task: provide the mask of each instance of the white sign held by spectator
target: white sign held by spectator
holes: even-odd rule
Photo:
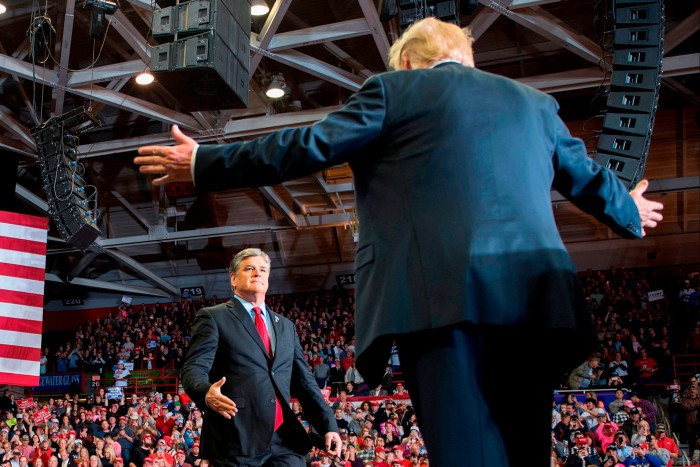
[[[107,390],[107,398],[110,400],[120,400],[123,396],[123,388],[119,387],[108,387]]]
[[[650,302],[664,299],[664,292],[662,288],[658,290],[648,292],[648,301]]]

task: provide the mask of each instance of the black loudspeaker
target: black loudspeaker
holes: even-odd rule
[[[435,17],[443,21],[459,25],[459,13],[456,0],[400,0],[399,5],[399,20],[401,32],[415,22],[428,17]]]
[[[461,0],[460,3],[460,14],[465,15],[469,15],[474,12],[480,1],[476,0]]]
[[[633,188],[642,177],[646,163],[660,88],[663,50],[664,20],[664,0],[616,0],[614,8],[615,24],[613,34],[613,70],[607,98],[607,107],[595,157],[597,163],[612,170],[629,188]]]
[[[151,54],[151,70],[157,77],[159,83],[178,96],[184,110],[191,111],[246,107],[248,102],[249,64],[251,23],[250,0],[193,0],[154,12],[152,27],[154,38],[170,41],[154,47]]]
[[[43,124],[33,129],[31,133],[37,143],[39,159],[38,163],[47,197],[48,211],[63,239],[72,246],[86,250],[101,233],[96,224],[96,193],[88,194],[90,188],[83,178],[84,168],[79,162],[78,145],[78,135],[100,124],[81,107],[58,117],[53,117]]]
[[[385,22],[390,20],[397,16],[399,11],[398,9],[397,0],[379,0],[378,10],[380,15],[380,20]]]

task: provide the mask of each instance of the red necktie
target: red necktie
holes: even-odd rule
[[[255,314],[255,326],[269,355],[272,358],[271,344],[269,335],[261,313],[261,308],[257,307],[253,307]],[[275,416],[274,429],[276,432],[283,422],[283,417],[282,408],[279,400],[276,396],[275,404],[276,405]]]

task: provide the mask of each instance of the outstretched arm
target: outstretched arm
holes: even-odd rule
[[[664,218],[660,212],[663,208],[663,204],[658,202],[650,201],[643,196],[649,185],[649,181],[643,178],[630,193],[638,209],[641,221],[642,229],[642,236],[646,236],[645,228],[655,228],[659,222]]]
[[[177,182],[192,182],[191,162],[193,156],[193,152],[198,146],[194,139],[187,136],[181,131],[177,125],[172,125],[172,134],[177,144],[174,146],[146,146],[139,148],[138,153],[141,156],[134,158],[134,163],[141,166],[139,170],[141,173],[161,176],[153,181],[153,185],[156,186]]]

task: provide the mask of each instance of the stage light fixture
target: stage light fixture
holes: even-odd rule
[[[154,77],[147,68],[145,70],[138,75],[137,75],[135,79],[136,83],[143,86],[151,84],[154,80]]]
[[[0,14],[2,14],[6,12],[7,10],[6,6],[2,3],[0,3]]]
[[[287,87],[286,83],[282,74],[276,74],[273,79],[266,91],[267,96],[272,99],[277,99],[282,97],[286,94]]]
[[[253,0],[251,4],[251,16],[262,16],[267,14],[270,10],[270,9],[265,0]]]
[[[106,0],[85,0],[84,8],[91,8],[91,16],[89,28],[89,36],[95,39],[99,39],[103,37],[105,30],[104,22],[105,18],[105,15],[112,15],[117,11],[118,7],[116,3]]]

